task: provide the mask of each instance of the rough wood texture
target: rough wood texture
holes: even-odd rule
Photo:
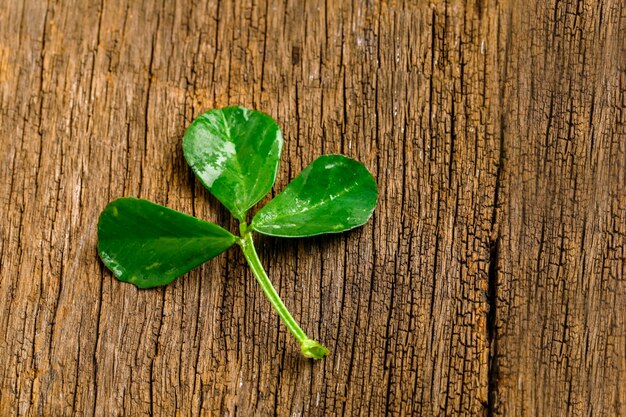
[[[0,235],[0,415],[166,416],[468,415],[616,416],[626,414],[626,6],[619,0],[464,2],[215,1],[195,6],[186,1],[86,1],[42,2],[5,0],[0,7]],[[283,128],[286,143],[275,191],[279,190],[318,154],[340,152],[363,161],[376,175],[381,194],[373,220],[357,231],[333,237],[302,240],[262,239],[260,254],[283,298],[303,327],[330,347],[333,355],[321,362],[306,362],[260,291],[236,248],[165,288],[146,291],[115,281],[96,254],[96,222],[101,209],[116,196],[139,196],[234,228],[228,214],[195,180],[182,156],[181,139],[186,125],[204,109],[237,103],[271,113]]]

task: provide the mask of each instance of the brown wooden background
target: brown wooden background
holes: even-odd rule
[[[626,410],[626,6],[622,0],[425,2],[217,0],[205,4],[186,1],[27,1],[0,1],[0,415],[85,416],[149,415],[166,416],[478,415],[571,416],[625,416]],[[229,215],[195,180],[183,158],[180,139],[191,120],[205,110],[237,103],[273,114],[283,129],[286,141],[275,192],[320,154],[341,152],[364,162],[377,178],[381,197],[373,219],[361,229],[337,236],[304,240],[262,239],[260,255],[285,301],[305,329],[332,349],[332,356],[319,363],[304,360],[246,268],[237,247],[165,288],[145,291],[115,281],[96,256],[96,222],[101,209],[114,197],[135,195],[234,228]]]

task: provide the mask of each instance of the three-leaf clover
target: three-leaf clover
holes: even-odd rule
[[[239,107],[227,107],[206,112],[193,121],[183,137],[183,149],[186,160],[203,185],[224,205],[239,222],[239,237],[219,226],[142,199],[120,198],[109,203],[100,215],[98,226],[98,251],[103,262],[119,280],[144,288],[166,285],[187,272],[223,252],[236,243],[240,246],[253,274],[270,302],[294,337],[300,342],[302,355],[309,358],[321,359],[330,352],[322,344],[309,338],[292,317],[272,285],[258,257],[253,243],[252,232],[281,237],[304,237],[345,231],[364,224],[370,218],[377,201],[377,188],[373,176],[361,163],[341,155],[327,155],[319,157],[300,173],[284,190],[255,214],[250,223],[246,223],[248,211],[271,190],[275,180],[283,143],[282,133],[274,120],[264,113]]]

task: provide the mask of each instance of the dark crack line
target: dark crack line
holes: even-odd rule
[[[486,413],[487,417],[493,416],[497,413],[499,382],[500,377],[498,363],[499,346],[498,317],[498,291],[500,282],[499,269],[499,263],[501,239],[499,228],[498,208],[502,204],[501,196],[503,169],[506,156],[505,151],[506,117],[507,113],[504,109],[505,104],[505,90],[508,73],[509,53],[512,35],[511,28],[512,14],[509,8],[506,25],[507,29],[503,60],[503,70],[499,98],[501,111],[499,125],[499,149],[496,173],[491,224],[491,236],[489,242],[489,253],[487,301],[489,309],[487,315],[487,338],[489,350],[488,357],[488,395],[486,407]],[[501,32],[501,22],[499,17],[498,22],[498,39]]]

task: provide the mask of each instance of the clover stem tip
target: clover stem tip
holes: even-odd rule
[[[318,342],[314,340],[310,339],[305,339],[301,344],[301,354],[307,358],[317,359],[321,359],[326,356],[331,352],[329,350]]]

